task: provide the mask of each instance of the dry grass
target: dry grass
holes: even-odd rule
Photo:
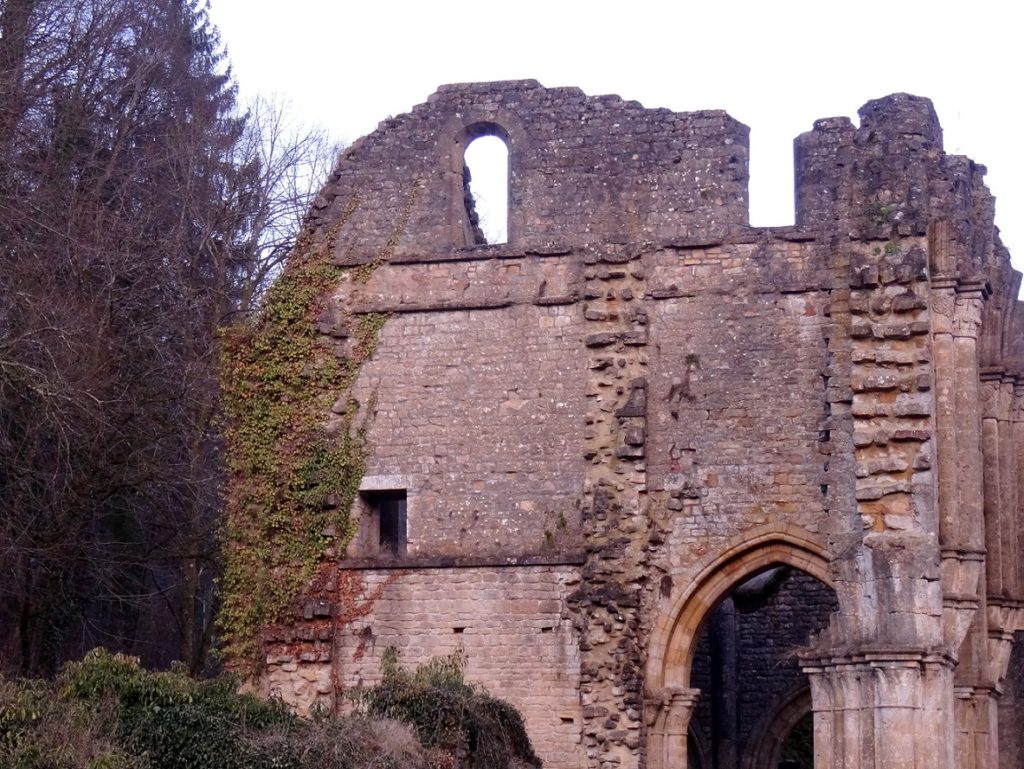
[[[270,754],[278,755],[292,765],[314,769],[429,769],[427,758],[410,725],[392,720],[350,716],[326,719],[312,723],[300,723],[249,734],[248,739],[253,745]]]

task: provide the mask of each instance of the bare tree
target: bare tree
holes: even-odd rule
[[[269,98],[259,97],[251,104],[247,114],[246,129],[236,147],[234,162],[237,168],[253,170],[231,197],[229,205],[251,217],[239,228],[243,236],[239,245],[244,255],[240,262],[242,269],[234,278],[238,289],[237,310],[245,316],[256,310],[264,291],[279,273],[292,249],[297,234],[313,198],[336,163],[341,146],[332,140],[324,129],[298,124],[288,117],[288,103],[277,97]]]
[[[198,671],[211,644],[221,472],[217,426],[216,329],[253,305],[289,249],[295,226],[332,153],[323,134],[290,131],[280,105],[257,104],[247,115],[239,112],[229,70],[203,5],[194,0],[0,0],[0,513],[0,638],[4,667],[28,673],[52,672],[63,659],[97,644],[129,650],[156,665],[178,657]]]

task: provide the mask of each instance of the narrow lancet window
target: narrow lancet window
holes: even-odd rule
[[[463,178],[468,226],[472,245],[499,244],[508,242],[508,212],[509,152],[505,141],[495,135],[483,135],[473,140],[465,150]]]

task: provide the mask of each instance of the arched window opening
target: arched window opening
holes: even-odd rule
[[[792,697],[793,691],[807,691],[807,677],[800,671],[796,652],[806,646],[811,636],[824,628],[837,605],[835,593],[816,578],[791,566],[777,565],[749,577],[731,589],[707,615],[697,636],[690,681],[701,692],[691,719],[691,753],[695,734],[706,747],[707,757],[702,765],[707,769],[813,769],[813,748],[808,724],[796,730],[790,720],[783,733],[766,735],[765,714],[777,713]],[[809,695],[806,703],[800,702],[799,721],[809,708]]]
[[[464,198],[467,217],[467,237],[470,245],[502,244],[508,241],[509,150],[505,141],[496,134],[486,134],[473,139],[464,152],[463,180]]]

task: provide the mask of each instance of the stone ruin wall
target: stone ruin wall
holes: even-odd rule
[[[419,664],[439,655],[464,654],[467,680],[485,684],[489,690],[516,704],[528,721],[534,748],[549,767],[578,765],[581,721],[579,645],[566,599],[579,585],[579,568],[572,565],[541,565],[506,567],[494,564],[459,568],[409,568],[396,579],[392,570],[370,570],[359,573],[360,601],[372,599],[372,611],[346,625],[335,639],[335,654],[344,663],[337,666],[338,685],[346,688],[378,682],[381,656],[388,647],[395,648],[403,665]]]
[[[359,400],[369,425],[365,489],[406,489],[409,539],[405,555],[390,559],[356,544],[326,575],[291,630],[270,638],[264,688],[306,709],[357,682],[374,682],[383,650],[394,645],[407,665],[461,649],[468,657],[467,675],[519,706],[547,767],[657,767],[679,759],[672,723],[693,710],[679,644],[697,637],[701,585],[738,577],[752,543],[768,542],[789,564],[828,580],[841,609],[805,665],[821,711],[851,709],[823,694],[828,676],[871,675],[873,661],[850,651],[871,646],[899,648],[929,686],[953,686],[952,654],[963,649],[956,696],[983,709],[1021,612],[1019,497],[1024,453],[1022,313],[1015,298],[1019,281],[992,230],[992,201],[973,162],[942,154],[938,125],[927,101],[899,95],[864,106],[859,129],[845,119],[823,120],[797,141],[797,225],[755,230],[747,225],[747,129],[721,112],[676,113],[524,82],[449,86],[350,147],[314,208],[310,227],[340,266],[370,273],[365,283],[346,275],[330,299],[323,331],[341,337],[360,314],[389,313],[376,352],[338,404]],[[481,131],[500,134],[510,146],[509,243],[473,246],[463,201],[462,151]],[[948,748],[929,767],[980,767],[977,757]],[[921,733],[937,714],[925,708],[894,729]],[[1020,746],[1006,737],[1002,767],[1018,766]],[[958,715],[964,734],[982,733],[985,726]],[[1021,706],[1010,698],[999,711],[1004,722]]]

